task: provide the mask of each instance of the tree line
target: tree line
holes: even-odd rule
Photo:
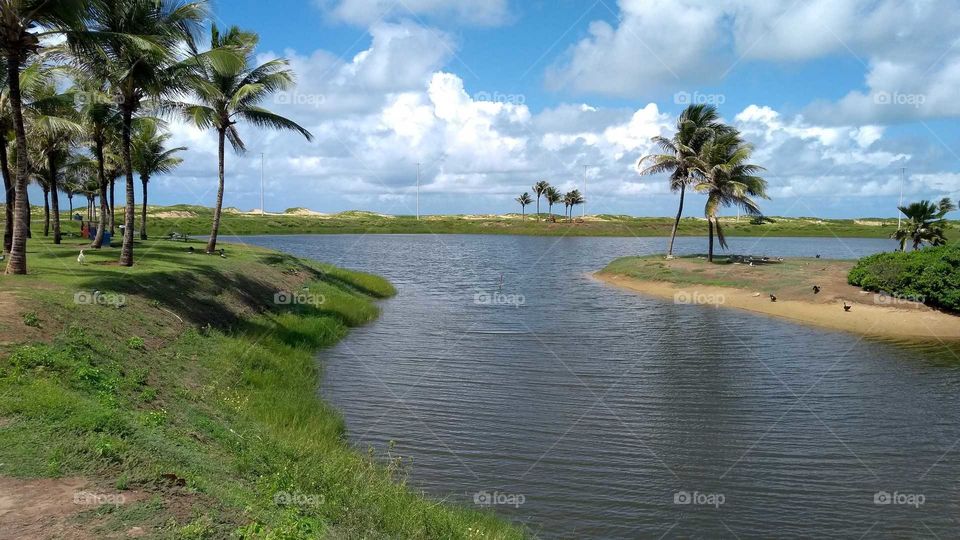
[[[258,34],[232,27],[223,32],[212,24],[204,41],[202,33],[210,12],[207,0],[0,0],[0,52],[7,64],[0,78],[0,162],[6,197],[4,251],[9,254],[6,274],[27,273],[26,249],[30,231],[30,205],[27,188],[32,181],[44,191],[45,235],[52,231],[54,244],[61,241],[59,192],[66,193],[72,211],[74,195],[86,196],[89,216],[99,223],[90,248],[101,249],[105,229],[114,230],[114,183],[123,180],[125,205],[122,223],[123,237],[119,260],[122,266],[134,265],[135,174],[142,183],[141,239],[147,239],[147,187],[151,176],[170,172],[183,161],[179,154],[187,148],[168,148],[167,120],[175,117],[216,133],[218,145],[218,193],[207,251],[216,249],[224,194],[226,142],[239,154],[246,150],[238,125],[242,123],[256,127],[295,131],[311,141],[312,135],[302,126],[261,106],[269,97],[294,86],[294,75],[284,58],[258,64],[255,56]]]
[[[551,185],[545,180],[541,180],[532,187],[532,190],[536,196],[537,220],[539,221],[541,216],[540,211],[540,201],[542,197],[548,204],[548,216],[553,220],[552,208],[554,205],[562,202],[565,208],[565,218],[572,222],[572,216],[573,210],[577,205],[585,204],[586,200],[580,192],[575,189],[566,193],[562,193],[559,189]],[[525,218],[525,207],[535,202],[529,192],[525,192],[515,200],[521,205],[522,214]]]

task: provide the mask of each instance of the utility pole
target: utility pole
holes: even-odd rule
[[[260,206],[260,212],[261,216],[265,216],[264,199],[264,154],[265,153],[261,152],[261,173]]]
[[[899,207],[903,207],[903,193],[905,178],[905,174],[906,168],[901,168],[900,196],[899,198],[898,213],[898,230],[900,230],[902,221],[902,212],[900,212]]]
[[[417,180],[416,203],[416,210],[417,220],[420,221],[420,192],[421,170],[421,163],[417,162]]]
[[[586,204],[587,190],[587,184],[588,166],[584,165],[584,192],[583,194],[584,198],[584,202],[582,212],[582,218],[585,218],[586,208],[587,202]]]

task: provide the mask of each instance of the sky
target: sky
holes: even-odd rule
[[[754,162],[765,167],[771,200],[761,202],[766,215],[823,217],[895,217],[905,167],[904,200],[960,197],[960,15],[954,0],[274,0],[218,0],[212,3],[215,24],[239,26],[260,33],[259,61],[286,57],[297,75],[297,87],[263,104],[296,120],[317,136],[312,143],[293,133],[268,132],[242,123],[239,128],[249,150],[243,156],[228,151],[225,207],[259,208],[262,154],[267,211],[303,206],[322,213],[358,209],[394,214],[415,213],[417,164],[421,164],[420,208],[424,214],[517,212],[515,198],[542,178],[564,189],[585,188],[589,214],[673,215],[677,201],[663,177],[638,175],[637,160],[654,151],[651,137],[672,134],[677,114],[691,102],[711,103],[755,145]],[[190,203],[213,206],[216,189],[216,135],[173,121],[174,144],[189,147],[183,166],[171,175],[152,179],[152,204]],[[703,196],[691,196],[685,215],[703,215]]]

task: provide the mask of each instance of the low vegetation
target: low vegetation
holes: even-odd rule
[[[62,247],[42,238],[31,241],[29,276],[0,276],[0,441],[2,475],[28,478],[79,476],[91,479],[102,491],[129,494],[127,505],[98,505],[71,518],[90,538],[122,534],[136,525],[150,538],[519,538],[522,532],[485,514],[441,505],[403,485],[408,465],[395,457],[358,453],[345,442],[344,422],[336,411],[317,397],[318,371],[314,351],[342,339],[350,327],[363,324],[378,316],[375,300],[395,293],[382,278],[340,269],[257,248],[227,245],[224,256],[200,254],[203,245],[159,240],[140,243],[141,258],[133,269],[116,266],[115,250],[89,251],[84,267],[75,260],[81,239],[65,237]]]
[[[871,291],[884,292],[893,296],[922,302],[928,305],[960,313],[960,246],[955,244],[948,246],[930,247],[908,252],[880,253],[861,259],[848,275],[849,283]]]

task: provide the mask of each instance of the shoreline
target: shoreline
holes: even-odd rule
[[[684,304],[737,309],[827,329],[844,331],[873,337],[916,340],[960,341],[960,317],[944,313],[912,302],[901,307],[874,305],[852,301],[853,307],[850,312],[844,312],[841,301],[828,304],[788,299],[771,302],[765,293],[755,297],[757,291],[738,288],[691,284],[679,284],[666,281],[644,280],[623,275],[600,271],[588,275],[604,284],[647,296],[674,301],[680,296]]]

